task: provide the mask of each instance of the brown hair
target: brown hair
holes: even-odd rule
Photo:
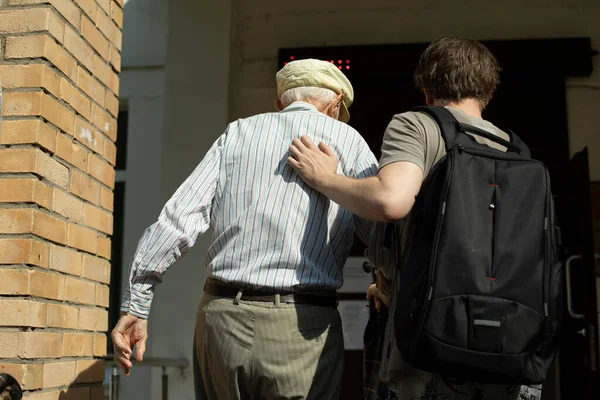
[[[496,59],[484,45],[475,40],[450,36],[446,36],[434,40],[421,56],[415,72],[414,78],[417,88],[425,90],[430,97],[440,102],[460,102],[465,99],[472,98],[480,101],[484,108],[493,96],[500,80],[499,74],[501,70]]]

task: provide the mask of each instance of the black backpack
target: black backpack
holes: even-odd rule
[[[447,109],[440,107],[419,107],[414,111],[422,111],[433,117],[440,127],[447,153],[434,167],[424,182],[411,213],[416,224],[414,237],[400,270],[400,284],[394,317],[395,332],[399,349],[404,359],[415,368],[470,382],[506,384],[539,384],[545,380],[558,346],[558,334],[562,312],[562,265],[558,259],[558,230],[555,225],[554,207],[548,172],[544,164],[531,158],[528,147],[513,132],[509,142],[479,128],[459,123]],[[505,146],[509,151],[504,152],[479,143],[465,132],[480,136]]]

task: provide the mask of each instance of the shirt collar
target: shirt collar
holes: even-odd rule
[[[283,110],[280,112],[314,112],[319,113],[319,112],[316,107],[311,104],[304,102],[300,101],[296,101],[291,104]]]

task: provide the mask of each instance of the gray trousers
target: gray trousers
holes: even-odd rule
[[[233,299],[216,297],[204,293],[197,315],[194,349],[195,353],[194,364],[195,391],[197,400],[287,399],[301,400],[306,399],[337,400],[340,396],[343,368],[344,347],[340,314],[335,307],[324,307],[308,305],[280,304],[244,301],[234,304]]]

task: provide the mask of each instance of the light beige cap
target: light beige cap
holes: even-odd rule
[[[350,117],[348,109],[352,103],[354,98],[354,93],[352,85],[345,75],[332,63],[325,61],[313,59],[303,59],[289,62],[276,74],[277,90],[278,99],[285,90],[306,86],[318,87],[332,90],[337,94],[343,94],[344,96],[341,106],[339,116],[339,120],[347,123]]]

